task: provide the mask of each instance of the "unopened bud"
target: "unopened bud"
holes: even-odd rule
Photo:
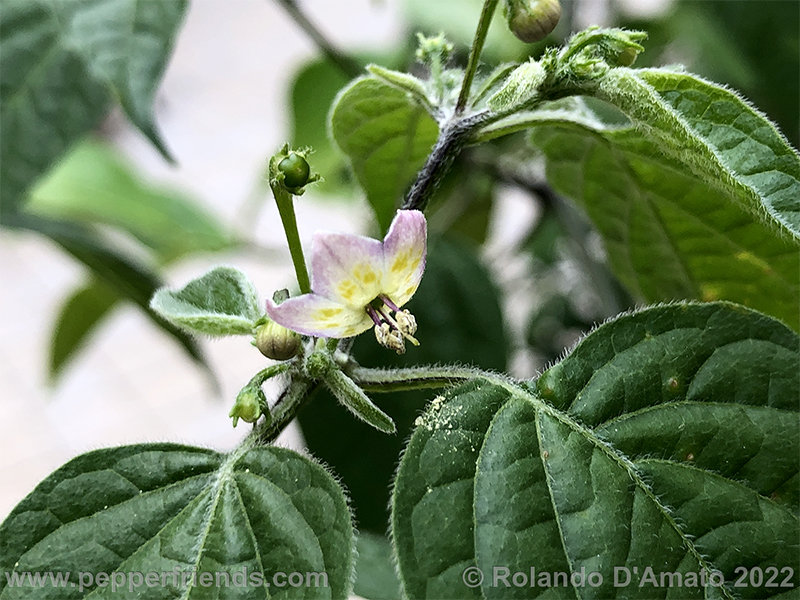
[[[240,418],[246,422],[253,423],[258,420],[263,413],[263,410],[266,405],[266,399],[261,389],[248,386],[240,390],[234,405],[229,414],[233,419],[233,426],[236,427]]]
[[[518,39],[529,44],[542,40],[556,27],[561,15],[561,7],[558,0],[506,0],[504,8],[505,15],[510,29]]]
[[[295,356],[298,352],[301,346],[301,340],[299,334],[284,327],[273,321],[268,321],[266,324],[262,325],[256,330],[255,337],[255,345],[264,356],[276,360],[287,360]]]
[[[284,176],[284,183],[287,188],[298,188],[308,183],[310,176],[310,166],[304,157],[299,154],[291,151],[286,157],[279,162],[278,169]]]
[[[436,36],[430,37],[425,36],[421,33],[417,33],[418,47],[415,54],[417,59],[424,64],[429,64],[436,61],[441,65],[445,65],[453,53],[454,45],[445,38],[443,32]]]

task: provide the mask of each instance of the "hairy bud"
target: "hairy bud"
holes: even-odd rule
[[[518,39],[529,44],[542,40],[556,27],[561,15],[561,7],[558,0],[506,0],[504,8],[505,15],[510,29]]]
[[[239,419],[249,423],[254,423],[260,418],[266,405],[266,399],[260,387],[247,386],[240,391],[234,405],[229,414],[233,421],[233,426],[236,427]]]
[[[301,346],[301,341],[300,337],[297,333],[286,328],[273,321],[269,321],[256,329],[254,344],[263,355],[274,360],[287,360],[295,356],[298,352]]]

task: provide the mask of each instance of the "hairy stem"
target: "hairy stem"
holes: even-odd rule
[[[375,369],[356,366],[347,370],[349,375],[363,390],[376,393],[419,389],[439,388],[448,386],[458,382],[486,375],[486,373],[476,368],[452,366],[429,366],[395,369]]]
[[[424,210],[430,198],[438,187],[455,159],[469,140],[477,127],[483,124],[490,114],[485,111],[463,118],[455,118],[444,124],[441,130],[437,141],[407,194],[402,209]]]
[[[300,28],[312,39],[319,49],[331,63],[335,65],[344,75],[351,78],[356,77],[361,74],[363,70],[356,60],[336,48],[314,24],[308,18],[302,11],[295,0],[277,0]]]
[[[479,60],[486,38],[492,18],[499,0],[486,0],[484,4],[471,48],[455,111],[458,114],[462,113],[466,106],[472,84],[477,68]]]
[[[254,443],[265,445],[275,440],[294,418],[299,410],[307,403],[318,384],[313,382],[307,378],[297,375],[292,380],[271,410],[271,419],[257,424],[248,438],[253,439],[242,443]]]

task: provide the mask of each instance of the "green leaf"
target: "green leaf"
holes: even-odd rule
[[[353,592],[360,597],[370,600],[395,600],[401,597],[400,583],[394,569],[391,546],[388,539],[382,535],[378,535],[367,532],[360,532],[357,539],[357,548],[356,579]]]
[[[407,367],[438,361],[473,365],[500,371],[506,368],[508,345],[496,290],[472,247],[439,238],[429,240],[427,268],[419,289],[406,307],[416,316],[420,347],[409,347],[405,355],[399,356],[379,346],[370,333],[356,339],[354,346],[355,358],[365,367]],[[386,531],[390,485],[404,441],[429,396],[424,391],[371,394],[372,400],[394,419],[398,434],[389,437],[356,420],[339,406],[335,399],[326,394],[315,399],[311,405],[299,414],[299,421],[307,444],[311,452],[333,468],[348,489],[360,529],[382,534]]]
[[[385,434],[392,434],[396,432],[396,427],[394,422],[388,415],[375,405],[359,386],[338,368],[334,366],[324,381],[328,388],[341,404],[355,416]]]
[[[291,148],[311,147],[313,151],[309,158],[314,170],[322,175],[322,180],[315,185],[313,189],[331,193],[340,189],[344,183],[353,181],[343,158],[330,140],[327,133],[328,119],[330,108],[337,94],[348,82],[348,78],[331,62],[324,58],[314,60],[306,64],[297,72],[291,85],[290,102],[291,124]]]
[[[51,380],[55,380],[83,346],[89,336],[100,323],[118,303],[121,297],[106,285],[98,281],[94,281],[74,292],[63,304],[56,321],[50,347],[49,364],[49,376]]]
[[[184,586],[170,579],[165,586],[139,586],[129,591],[128,582],[116,593],[138,598],[206,598],[211,590],[224,597],[295,598],[344,598],[348,594],[353,566],[354,531],[343,490],[321,466],[289,449],[260,447],[225,455],[204,449],[172,444],[145,444],[100,450],[79,456],[51,474],[13,510],[0,527],[0,568],[5,573],[47,572],[71,572],[73,587],[36,586],[26,582],[19,588],[0,581],[1,600],[51,598],[63,600],[109,595],[110,586],[78,589],[77,573],[102,573],[197,572],[201,585]],[[308,586],[252,586],[252,573],[263,574],[263,581],[273,584],[272,576],[278,573],[327,573],[327,581],[310,577]],[[202,586],[201,573],[229,573],[230,586],[212,587]],[[248,580],[237,584],[236,574],[246,569]]]
[[[217,267],[177,291],[161,288],[153,296],[150,305],[153,310],[168,321],[190,331],[216,336],[252,334],[257,321],[264,312],[260,309],[256,290],[244,273],[230,267]]]
[[[598,96],[619,108],[649,137],[657,143],[659,151],[681,163],[705,183],[715,188],[762,220],[775,219],[786,235],[800,239],[800,156],[771,122],[734,92],[690,74],[662,69],[623,69],[610,70],[601,81]]]
[[[153,250],[161,262],[167,262],[188,254],[203,251],[218,251],[232,246],[233,240],[217,221],[197,204],[172,191],[163,190],[144,184],[110,147],[97,141],[86,141],[77,146],[35,186],[25,210],[42,216],[108,225],[122,229]]]
[[[404,91],[384,83],[373,77],[366,77],[357,80],[343,90],[335,102],[331,115],[331,132],[336,143],[349,158],[356,176],[367,193],[367,198],[375,213],[380,226],[384,231],[388,228],[401,199],[417,171],[421,168],[438,136],[438,126],[428,113]]]
[[[373,64],[369,64],[366,68],[368,72],[378,79],[390,85],[398,88],[407,92],[430,113],[434,111],[433,105],[428,96],[428,91],[425,82],[414,76],[405,72],[388,69],[379,65]]]
[[[544,117],[542,125],[533,131],[533,141],[546,155],[548,180],[560,192],[578,201],[603,237],[611,266],[620,279],[633,294],[648,301],[688,298],[732,300],[771,314],[797,328],[800,323],[797,308],[800,297],[800,255],[797,241],[776,235],[775,226],[764,222],[720,189],[689,173],[683,164],[660,153],[660,147],[632,129],[604,125],[598,121],[585,119],[571,123],[558,119],[548,122]]]
[[[798,406],[800,338],[781,323],[736,304],[712,303],[659,306],[622,316],[598,328],[533,385],[490,376],[470,381],[434,400],[410,439],[398,471],[393,499],[392,531],[405,593],[411,598],[530,598],[544,591],[543,575],[598,572],[603,581],[597,586],[564,583],[548,597],[743,598],[788,597],[786,587],[733,587],[741,568],[793,568],[792,586],[798,586],[797,566],[800,453]],[[662,573],[677,573],[686,580],[703,569],[722,573],[725,587],[638,585],[647,566],[659,581]],[[472,566],[484,574],[482,587],[467,589],[461,574]],[[614,587],[614,568],[638,570],[630,586]]]
[[[98,123],[107,112],[112,96],[118,100],[133,123],[166,155],[166,151],[153,125],[152,100],[186,7],[186,1],[156,2],[145,0],[91,0],[83,2],[64,0],[7,0],[3,8],[3,22],[0,31],[0,103],[3,107],[0,128],[4,131],[0,148],[2,213],[4,222],[11,222],[29,187],[73,142]]]
[[[105,284],[119,296],[132,302],[142,309],[150,320],[179,343],[191,358],[210,373],[197,343],[185,333],[159,318],[149,308],[149,302],[154,292],[161,286],[161,282],[155,273],[109,245],[106,240],[89,228],[74,223],[42,218],[27,214],[20,214],[16,225],[45,235],[78,261],[84,264],[97,280]]]

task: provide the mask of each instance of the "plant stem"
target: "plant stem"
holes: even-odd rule
[[[456,157],[467,143],[475,130],[479,126],[489,117],[489,113],[485,111],[463,118],[453,119],[443,125],[436,143],[408,192],[402,207],[403,209],[424,210],[430,198],[443,179]]]
[[[275,440],[294,418],[299,410],[309,400],[318,384],[313,383],[305,377],[295,376],[271,410],[271,421],[263,421],[254,428],[251,436],[257,444],[267,444]]]
[[[356,60],[334,47],[333,45],[317,27],[308,18],[301,10],[295,0],[277,0],[300,28],[312,39],[319,49],[331,63],[335,65],[344,75],[351,78],[356,77],[361,74],[363,70]]]
[[[477,68],[480,55],[482,51],[492,18],[499,0],[485,0],[470,52],[455,111],[458,114],[462,113],[466,106],[472,84]]]
[[[286,236],[289,249],[294,266],[298,283],[301,293],[310,293],[311,289],[303,251],[298,232],[293,202],[293,196],[287,191],[276,185],[272,187],[273,192]]]
[[[486,373],[478,369],[465,367],[447,366],[416,367],[400,369],[376,369],[357,366],[346,370],[356,384],[366,391],[370,392],[387,392],[407,390],[445,387],[455,383],[486,375]]]

